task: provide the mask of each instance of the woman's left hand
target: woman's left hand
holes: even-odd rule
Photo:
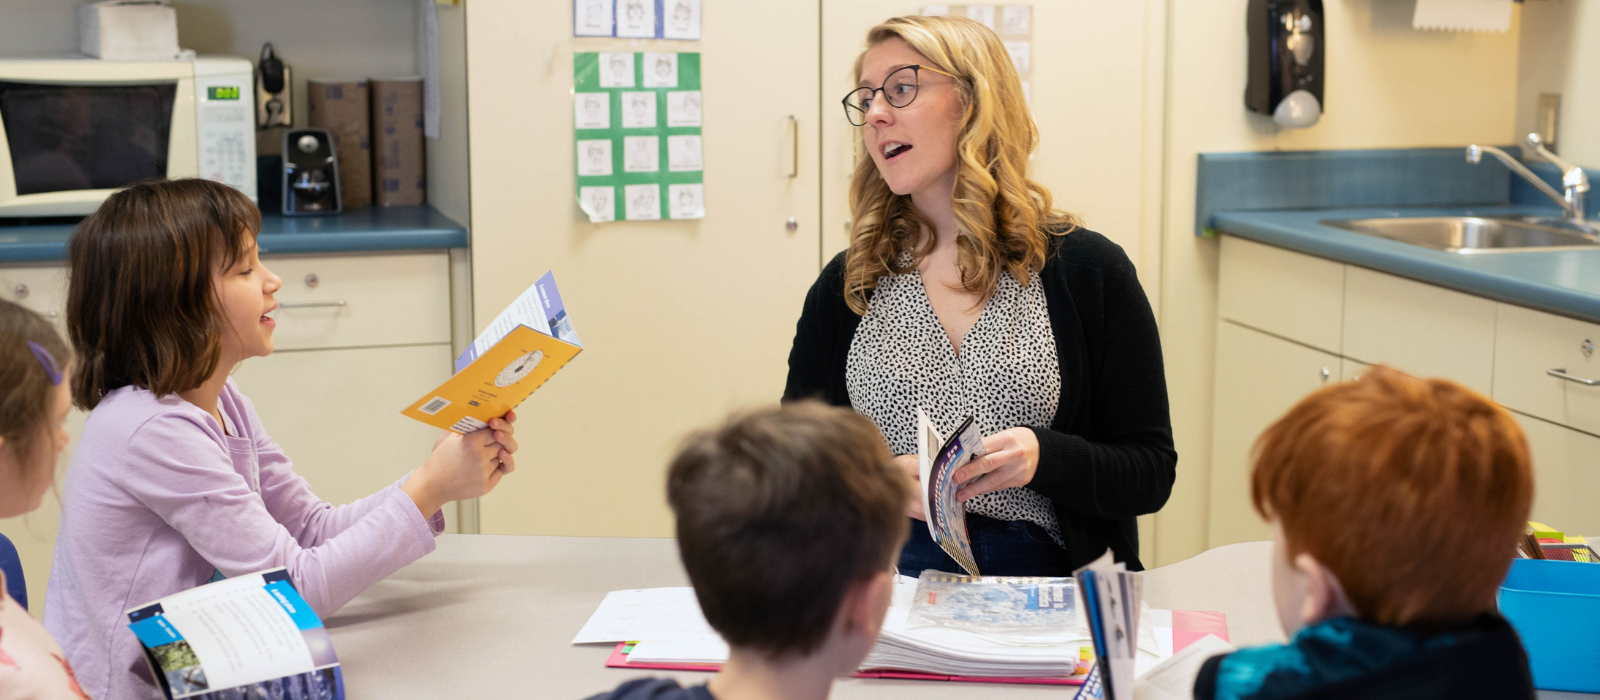
[[[964,466],[953,475],[957,482],[963,485],[957,493],[957,500],[964,502],[975,496],[1007,488],[1024,486],[1031,482],[1037,469],[1039,458],[1039,444],[1036,434],[1028,427],[1017,427],[998,432],[983,439],[987,455]]]

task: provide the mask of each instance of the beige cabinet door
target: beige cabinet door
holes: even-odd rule
[[[1056,207],[1082,216],[1088,226],[1121,245],[1138,268],[1153,301],[1159,252],[1159,182],[1146,179],[1159,169],[1161,125],[1148,115],[1160,113],[1160,92],[1147,89],[1160,81],[1159,36],[1150,36],[1151,26],[1160,27],[1164,17],[1146,2],[1040,2],[1032,4],[1031,103],[1042,141],[1031,162],[1031,176],[1051,190]],[[840,101],[855,86],[852,71],[869,29],[887,18],[920,13],[927,3],[917,0],[822,0],[821,111],[823,222],[823,262],[848,246],[848,183],[854,168],[860,130],[847,122]]]
[[[1487,396],[1491,394],[1495,356],[1496,303],[1491,300],[1355,266],[1346,267],[1342,355],[1369,364],[1384,363],[1413,376],[1429,378],[1439,377],[1457,381]]]
[[[1259,435],[1305,395],[1339,378],[1342,364],[1339,357],[1223,320],[1219,321],[1216,352],[1211,482],[1208,547],[1239,542],[1272,539],[1271,527],[1253,510],[1250,494],[1251,450]]]
[[[370,495],[423,463],[440,431],[400,415],[400,410],[449,377],[452,360],[448,343],[428,345],[279,352],[244,362],[233,376],[243,392],[251,399],[266,429],[294,462],[294,471],[307,479],[314,492],[325,501],[339,505]]]
[[[1534,467],[1536,489],[1531,519],[1573,534],[1600,533],[1600,510],[1594,506],[1594,494],[1600,491],[1600,437],[1515,412],[1511,412],[1525,431]]]
[[[702,41],[574,38],[570,3],[476,0],[467,4],[475,321],[479,330],[544,272],[552,269],[585,350],[522,407],[520,470],[480,503],[483,533],[666,536],[672,531],[663,493],[666,462],[688,431],[713,424],[735,408],[775,404],[784,388],[788,355],[806,291],[819,272],[817,144],[819,11],[816,2],[726,2],[706,5]],[[705,219],[590,224],[576,205],[572,93],[574,51],[700,52],[702,62]]]

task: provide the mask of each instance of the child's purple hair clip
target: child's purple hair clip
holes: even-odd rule
[[[52,354],[45,348],[34,342],[28,340],[27,344],[34,355],[45,369],[51,381],[52,385],[59,385],[62,380],[60,368]]]

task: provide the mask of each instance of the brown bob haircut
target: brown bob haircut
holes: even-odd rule
[[[707,621],[730,645],[774,657],[811,654],[825,642],[849,587],[891,567],[909,531],[905,508],[912,492],[905,474],[896,467],[874,423],[850,410],[804,401],[734,417],[718,428],[692,435],[669,467],[667,493],[674,512],[681,558]]]
[[[24,469],[23,480],[30,482],[37,477],[36,470],[53,469],[54,462],[44,452],[49,442],[46,431],[50,421],[51,393],[55,384],[41,359],[34,354],[28,343],[35,343],[49,353],[58,373],[66,371],[73,359],[70,350],[52,325],[37,313],[8,301],[0,300],[0,436]]]
[[[1337,576],[1351,604],[1363,619],[1380,624],[1428,629],[1450,628],[1496,608],[1495,595],[1528,519],[1534,487],[1526,438],[1510,414],[1487,398],[1453,381],[1416,378],[1376,365],[1359,380],[1326,387],[1303,399],[1259,438],[1251,482],[1253,503],[1260,514],[1281,524],[1287,558],[1308,552]]]
[[[260,212],[254,203],[236,188],[202,179],[144,181],[112,194],[94,213],[79,224],[68,245],[70,280],[67,307],[68,334],[80,357],[72,388],[74,403],[85,411],[94,408],[110,391],[132,385],[163,396],[199,387],[214,371],[220,359],[224,319],[213,289],[213,276],[229,268],[246,255],[260,229]]]

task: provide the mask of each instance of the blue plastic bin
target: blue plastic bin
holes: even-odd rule
[[[1595,693],[1600,692],[1600,564],[1545,560],[1516,559],[1500,589],[1498,599],[1500,610],[1518,632],[1529,657],[1535,687],[1539,689]]]

